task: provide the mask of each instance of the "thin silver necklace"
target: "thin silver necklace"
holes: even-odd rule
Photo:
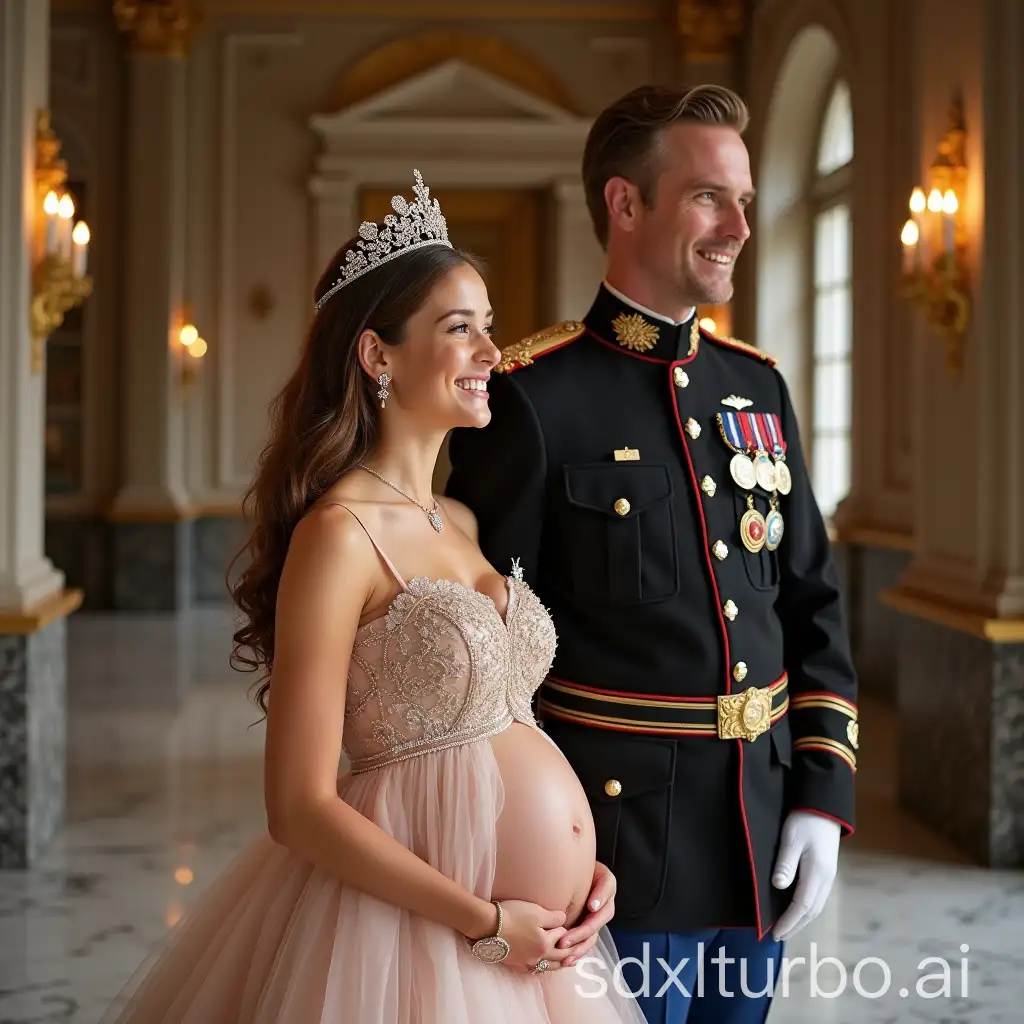
[[[420,503],[413,497],[370,467],[362,463],[356,463],[357,467],[366,471],[419,507],[426,513],[428,520],[435,531],[439,533],[443,530],[444,526],[436,500],[431,510]]]

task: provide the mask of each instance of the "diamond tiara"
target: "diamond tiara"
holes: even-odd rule
[[[341,275],[324,295],[315,303],[315,311],[319,311],[332,295],[367,272],[401,255],[428,245],[443,245],[453,248],[448,238],[446,221],[440,210],[438,200],[429,200],[429,189],[424,183],[419,169],[414,171],[415,183],[412,189],[417,199],[411,203],[401,196],[393,196],[391,204],[394,212],[385,216],[382,227],[375,222],[363,222],[359,229],[359,239],[354,249],[347,250],[339,270]]]

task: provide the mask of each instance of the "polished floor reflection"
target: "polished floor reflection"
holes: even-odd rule
[[[93,1024],[151,947],[249,838],[264,829],[261,783],[262,725],[246,691],[252,680],[227,670],[231,625],[230,613],[209,610],[176,617],[74,616],[70,623],[69,813],[66,827],[40,867],[28,873],[0,873],[0,1024]],[[847,845],[836,890],[824,915],[788,946],[788,983],[779,989],[770,1024],[850,1024],[894,1022],[1019,1023],[1024,1005],[1024,874],[981,871],[895,808],[892,783],[897,753],[893,723],[886,709],[867,704],[862,710],[859,832]]]

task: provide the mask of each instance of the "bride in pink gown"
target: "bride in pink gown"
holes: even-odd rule
[[[394,199],[394,214],[343,246],[317,286],[315,314],[299,365],[275,402],[273,427],[247,501],[253,523],[246,568],[233,589],[244,623],[236,634],[236,658],[264,675],[256,699],[266,714],[265,789],[268,829],[242,852],[134,976],[108,1021],[156,1024],[643,1024],[643,1016],[624,988],[606,924],[614,910],[614,879],[596,863],[593,821],[584,792],[567,761],[534,721],[530,702],[552,662],[557,640],[551,618],[514,565],[504,577],[482,558],[470,510],[430,492],[435,461],[447,431],[489,422],[487,380],[500,355],[491,338],[491,311],[476,261],[450,246],[443,217],[416,172],[415,200]],[[595,894],[604,897],[596,914],[587,904]],[[351,768],[339,779],[343,750]]]

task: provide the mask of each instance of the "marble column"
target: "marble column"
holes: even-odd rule
[[[113,523],[114,607],[121,610],[177,610],[191,604],[194,518],[186,483],[185,389],[182,378],[183,355],[175,336],[185,318],[186,130],[186,46],[193,26],[187,9],[163,0],[157,4],[120,3],[114,6],[119,26],[128,39],[125,180],[124,344],[123,349],[123,477],[109,515]]]
[[[962,85],[968,177],[962,206],[974,304],[970,325],[951,365],[947,340],[919,317],[913,372],[918,472],[915,491],[914,556],[899,585],[884,598],[905,616],[901,630],[897,686],[902,746],[899,788],[904,806],[967,850],[981,863],[1003,867],[1024,866],[1024,564],[1024,359],[1020,283],[1024,262],[1024,211],[1019,190],[1024,110],[1024,15],[1017,0],[987,0],[974,6],[949,3],[940,18],[922,14],[918,26],[920,52],[930,54],[920,68],[922,177],[944,129],[952,88]]]
[[[29,313],[41,196],[37,194],[35,138],[38,112],[48,106],[49,3],[45,0],[8,0],[0,6],[0,169],[0,869],[22,868],[34,864],[63,822],[65,803],[65,617],[77,608],[82,595],[64,590],[64,577],[43,554],[45,367],[33,366]]]

